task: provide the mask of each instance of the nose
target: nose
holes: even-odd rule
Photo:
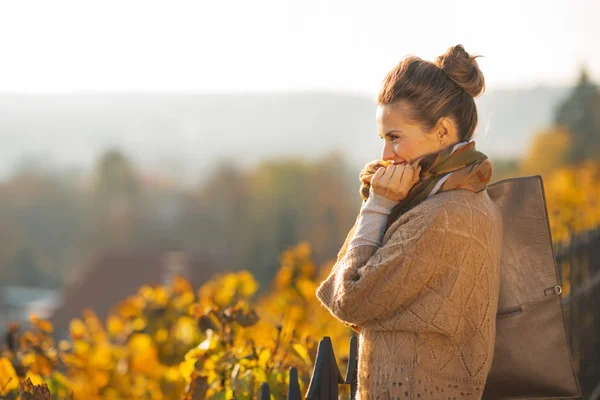
[[[381,159],[385,161],[390,161],[394,160],[396,156],[392,143],[386,140],[382,151]]]

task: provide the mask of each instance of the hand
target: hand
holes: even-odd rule
[[[371,180],[371,190],[377,194],[389,200],[399,202],[405,198],[410,190],[418,181],[420,177],[421,167],[418,163],[413,163],[418,166],[415,168],[412,164],[405,163],[403,164],[390,164],[387,168],[381,167],[376,171]]]

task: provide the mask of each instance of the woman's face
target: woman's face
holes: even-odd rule
[[[381,159],[387,161],[391,161],[396,164],[406,163],[411,163],[415,160],[425,155],[437,152],[450,145],[458,142],[458,138],[454,124],[448,119],[437,129],[433,129],[432,132],[427,132],[423,129],[422,125],[409,121],[406,104],[402,102],[391,105],[378,105],[377,108],[376,118],[378,127],[379,135],[384,141]],[[442,132],[444,143],[442,146],[440,137],[437,131]]]

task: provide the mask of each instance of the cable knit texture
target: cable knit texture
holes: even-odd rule
[[[480,399],[492,361],[495,337],[497,303],[499,290],[499,265],[502,243],[502,224],[500,212],[485,190],[479,192],[457,189],[437,194],[402,215],[386,230],[381,246],[361,245],[345,249],[350,242],[360,218],[351,230],[330,274],[319,286],[316,293],[322,304],[343,324],[360,326],[357,399]]]

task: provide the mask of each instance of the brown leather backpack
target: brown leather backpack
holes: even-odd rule
[[[573,364],[564,315],[559,277],[553,249],[542,179],[539,175],[501,181],[487,186],[488,194],[501,210],[504,225],[503,250],[500,266],[500,290],[496,326],[496,341],[493,361],[482,399],[529,399],[572,398],[581,397],[581,392]]]

